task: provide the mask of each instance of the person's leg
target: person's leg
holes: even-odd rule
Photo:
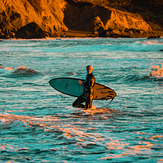
[[[85,97],[83,93],[82,95],[75,100],[72,105],[73,107],[86,108],[84,107],[86,106],[81,103],[85,102]]]
[[[93,107],[92,106],[93,95],[89,93],[87,93],[86,98],[86,109]]]

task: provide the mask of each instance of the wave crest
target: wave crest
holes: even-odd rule
[[[33,75],[38,73],[33,69],[27,68],[24,66],[20,67],[17,67],[15,70],[14,68],[12,73],[18,75]]]
[[[134,52],[143,51],[147,52],[150,51],[163,51],[163,44],[162,42],[154,41],[135,41],[137,42],[132,42],[128,44],[124,43],[126,44],[106,44],[107,48],[106,46],[107,50],[109,47],[109,51],[130,51]],[[105,47],[104,45],[103,48]]]
[[[150,67],[151,71],[149,74],[150,77],[161,78],[163,78],[163,63],[159,63],[161,64],[161,68],[157,65],[152,66]]]
[[[38,72],[33,69],[28,68],[24,66],[21,66],[16,68],[8,67],[4,67],[1,65],[0,69],[0,73],[7,75],[22,76],[22,75],[25,76],[29,76],[38,74]]]

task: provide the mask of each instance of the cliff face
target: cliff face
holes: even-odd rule
[[[146,23],[140,15],[136,14],[131,14],[127,12],[120,11],[120,10],[111,9],[111,13],[110,20],[109,18],[105,26],[106,29],[110,28],[120,30],[131,29],[142,30],[147,31],[152,30],[150,26]]]
[[[94,21],[97,16],[100,18],[104,25],[104,29],[106,30],[110,29],[119,30],[132,29],[142,30],[146,31],[151,30],[151,28],[143,19],[140,15],[136,14],[132,14],[128,12],[121,11],[110,7],[105,7],[93,4],[80,2],[76,3],[72,1],[69,1],[72,3],[67,3],[64,13],[65,13],[64,21],[65,25],[71,29],[76,30],[92,31],[94,28]]]
[[[94,20],[96,16],[98,16],[100,17],[102,21],[106,23],[109,18],[110,20],[111,11],[100,6],[91,4],[89,3],[79,3],[69,0],[69,3],[67,3],[64,13],[65,14],[64,21],[65,25],[70,29],[72,30],[89,31],[93,32],[94,26]]]
[[[102,27],[105,31],[110,29],[118,31],[124,31],[127,29],[133,29],[138,30],[149,31],[152,29],[149,24],[146,23],[141,15],[137,14],[132,14],[128,12],[109,7],[104,7],[100,5],[102,1],[94,1],[91,3],[87,3],[91,1],[85,0],[85,2],[79,2],[84,0],[24,0],[0,0],[0,36],[9,37],[14,37],[16,32],[22,27],[26,25],[31,23],[35,23],[44,31],[50,36],[59,36],[60,31],[75,30],[95,32],[96,28],[97,30]],[[97,17],[102,22],[99,24],[95,23]],[[94,4],[95,2],[99,5]]]
[[[0,32],[4,34],[4,35],[8,35],[10,36],[14,35],[17,30],[21,27],[24,26],[29,23],[34,22],[38,24],[43,30],[49,33],[53,36],[54,36],[58,35],[58,31],[61,30],[67,30],[67,27],[64,25],[63,20],[64,16],[63,12],[66,2],[67,1],[61,0],[12,0],[1,0],[0,3]]]
[[[98,5],[101,5],[115,8],[123,11],[127,11],[131,13],[136,13],[142,15],[143,19],[153,28],[151,29],[158,30],[163,30],[163,1],[161,0],[76,0],[79,2],[85,2],[94,3]]]

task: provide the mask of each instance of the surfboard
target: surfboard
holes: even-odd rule
[[[84,93],[84,87],[80,85],[79,85],[78,81],[81,80],[83,82],[85,81],[80,79],[74,78],[54,78],[49,81],[49,84],[56,90],[64,94],[76,97],[78,97]],[[116,96],[116,92],[112,89],[108,87],[101,84],[95,83],[94,87],[93,88],[93,100],[103,100],[112,99]]]

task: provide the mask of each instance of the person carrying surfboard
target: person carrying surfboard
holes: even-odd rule
[[[84,87],[84,93],[75,100],[72,105],[74,107],[85,108],[87,109],[92,107],[93,93],[93,89],[95,82],[95,78],[92,72],[93,71],[93,67],[91,65],[87,65],[89,66],[86,66],[87,73],[85,81],[83,82],[80,80],[77,82]],[[85,105],[84,105],[81,103],[85,102]]]

